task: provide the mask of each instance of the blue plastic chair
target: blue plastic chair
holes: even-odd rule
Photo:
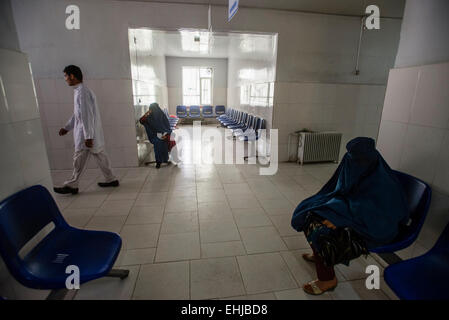
[[[410,221],[409,225],[400,226],[398,235],[392,243],[379,247],[370,249],[371,252],[378,253],[389,253],[404,249],[412,244],[416,240],[423,225],[430,206],[431,196],[431,190],[430,186],[421,180],[405,173],[397,171],[393,171],[403,187],[406,195],[408,206]]]
[[[65,272],[67,266],[74,265],[78,267],[80,272],[80,284],[105,276],[110,276],[124,278],[128,276],[129,270],[111,270],[121,249],[122,240],[119,235],[111,232],[83,230],[69,226],[61,214],[53,198],[45,187],[37,185],[23,190],[12,195],[0,202],[0,253],[9,271],[16,280],[26,287],[37,289],[66,289],[65,283],[68,276]],[[24,245],[49,223],[54,223],[54,229],[32,249],[22,257],[18,254]]]
[[[176,116],[179,118],[186,118],[187,116],[187,110],[186,106],[180,105],[178,105],[176,109]]]
[[[219,105],[215,106],[215,113],[217,116],[224,115],[225,113],[225,106],[223,105]]]
[[[213,107],[211,106],[203,106],[202,113],[204,118],[210,118],[214,117],[213,112]]]
[[[227,109],[225,113],[218,115],[219,116],[215,118],[220,121],[220,120],[230,117],[233,111],[232,107],[231,109],[230,107],[229,109]]]
[[[200,118],[201,116],[200,110],[200,106],[194,105],[192,106],[190,106],[189,113],[189,117],[192,118]]]
[[[388,285],[400,299],[407,300],[449,300],[449,224],[447,224],[443,232],[436,243],[431,250],[421,256],[410,259],[388,266],[384,271],[384,279]]]

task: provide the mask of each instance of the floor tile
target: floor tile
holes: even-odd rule
[[[199,228],[198,215],[196,211],[186,211],[188,212],[174,213],[169,213],[165,214],[161,228],[161,234],[170,234],[179,233],[194,232],[198,232]]]
[[[190,261],[191,275],[191,299],[207,299],[223,297],[227,297],[245,294],[245,292],[236,259],[233,256],[228,258],[216,258]]]
[[[228,198],[229,206],[233,209],[240,209],[251,208],[260,207],[260,206],[259,202],[255,196],[251,195],[228,195],[227,198]]]
[[[136,284],[136,285],[132,299],[159,300],[184,300],[189,299],[189,261],[184,261],[182,262],[177,262],[165,263],[142,265]]]
[[[287,250],[287,247],[274,227],[270,226],[266,227],[240,228],[240,233],[246,250],[248,254],[258,253],[265,252],[272,252],[276,251]]]
[[[124,279],[108,277],[105,277],[82,284],[75,296],[75,300],[130,300],[132,295],[139,271],[140,266],[130,266],[121,269],[126,269],[130,271],[128,277]]]
[[[200,220],[205,219],[209,219],[225,217],[232,217],[232,213],[230,208],[227,202],[225,201],[221,201],[219,202],[215,202],[199,203],[198,206],[198,212],[199,218]]]
[[[116,266],[120,266],[137,265],[153,263],[156,250],[156,248],[146,248],[142,249],[121,250],[119,256],[115,264]]]
[[[287,246],[289,250],[306,249],[310,249],[310,245],[307,240],[305,236],[302,234],[303,235],[290,236],[282,237]]]
[[[112,232],[119,233],[126,220],[126,216],[94,216],[89,222],[84,229],[95,230],[107,231]]]
[[[144,224],[140,225],[124,225],[120,233],[123,243],[123,248],[128,250],[132,249],[156,247],[160,228],[160,224]]]
[[[293,289],[275,292],[275,295],[278,300],[332,300],[333,297],[331,296],[329,292],[327,292],[321,295],[311,295],[306,293],[302,288],[297,288],[299,289]]]
[[[219,299],[222,300],[276,300],[276,295],[275,297],[274,293],[260,293],[262,294],[257,294],[240,296],[225,298]]]
[[[292,275],[290,273],[286,264],[279,253],[267,253],[262,254],[243,256],[238,256],[237,258],[240,269],[247,293],[252,294],[296,288],[297,286]]]
[[[159,236],[155,261],[158,262],[176,261],[181,260],[196,259],[200,259],[200,251],[199,232],[191,232],[189,233],[163,234]]]
[[[382,290],[378,289],[367,289],[365,284],[365,280],[357,280],[344,282],[338,284],[334,291],[329,293],[333,298],[335,300],[389,300]]]
[[[276,228],[281,236],[294,236],[298,235],[298,231],[295,230],[291,225],[292,215],[271,215],[270,218],[273,224]]]
[[[164,208],[163,206],[134,206],[131,210],[125,224],[127,225],[136,224],[142,224],[161,223],[163,218]]]
[[[237,225],[239,228],[252,227],[268,226],[272,226],[272,223],[270,219],[262,208],[256,207],[257,208],[241,209],[232,209],[233,214]]]
[[[200,237],[202,243],[220,242],[229,241],[237,241],[241,240],[237,227],[234,221],[231,216],[228,218],[200,219]]]
[[[167,196],[168,192],[158,192],[156,193],[140,193],[137,198],[134,204],[134,206],[164,206],[166,201]]]
[[[204,243],[201,244],[201,257],[203,258],[222,257],[242,255],[247,254],[241,241],[230,241],[228,242]]]
[[[80,195],[66,208],[71,209],[92,208],[99,208],[103,203],[108,196],[109,195]]]
[[[97,216],[118,216],[122,215],[127,216],[135,200],[106,200],[95,214]]]

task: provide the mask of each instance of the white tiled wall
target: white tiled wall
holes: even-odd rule
[[[51,189],[52,185],[44,139],[44,133],[41,126],[40,116],[30,69],[27,56],[22,52],[0,49],[0,145],[1,149],[0,164],[0,201],[8,196],[29,186],[37,184],[44,185],[47,189]],[[10,299],[18,298],[31,299],[43,299],[49,291],[27,289],[14,280],[7,270],[3,261],[0,257],[0,294]]]
[[[113,167],[128,167],[137,166],[137,157],[136,136],[134,122],[134,112],[132,102],[132,85],[131,80],[125,79],[114,80],[110,79],[85,79],[85,83],[96,95],[101,115],[105,139],[106,149]],[[73,112],[73,88],[69,87],[62,78],[54,79],[42,79],[35,79],[38,99],[42,115],[41,120],[51,169],[72,169],[74,147],[72,133],[62,137],[58,135],[59,130],[67,121]],[[88,168],[97,168],[96,164],[91,158],[88,164]]]
[[[341,145],[340,158],[344,155],[346,143],[353,138],[359,136],[365,136],[377,139],[382,110],[382,105],[385,93],[385,86],[381,85],[341,84],[315,83],[275,82],[273,128],[279,129],[279,161],[285,161],[289,159],[295,159],[297,147],[297,141],[292,137],[289,156],[287,151],[288,139],[289,134],[304,128],[319,131],[337,131],[343,134]]]
[[[449,220],[449,63],[442,63],[404,68],[391,69],[387,87],[378,142],[378,149],[392,168],[409,173],[429,183],[432,188],[432,204],[425,224],[416,244],[425,249],[430,249]],[[403,254],[416,255],[409,250]]]

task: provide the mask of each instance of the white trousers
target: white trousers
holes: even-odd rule
[[[83,149],[79,151],[75,151],[74,156],[74,169],[71,177],[68,181],[64,182],[64,186],[68,186],[74,188],[78,188],[79,180],[82,173],[85,167],[90,154],[94,157],[105,178],[105,182],[111,182],[117,179],[113,173],[111,169],[109,160],[105,152],[103,151],[96,153],[91,152],[89,149]]]

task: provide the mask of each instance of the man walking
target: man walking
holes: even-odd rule
[[[120,184],[112,172],[108,158],[104,150],[104,139],[99,109],[96,102],[96,98],[93,92],[83,84],[83,76],[80,68],[74,65],[70,65],[64,68],[64,77],[68,85],[74,87],[74,112],[70,120],[66,123],[65,127],[60,129],[59,135],[62,136],[73,130],[75,148],[74,157],[74,168],[72,176],[69,181],[64,182],[64,187],[54,187],[55,193],[68,194],[77,194],[79,180],[90,154],[93,155],[104,176],[106,181],[97,183],[101,187],[115,187]]]

